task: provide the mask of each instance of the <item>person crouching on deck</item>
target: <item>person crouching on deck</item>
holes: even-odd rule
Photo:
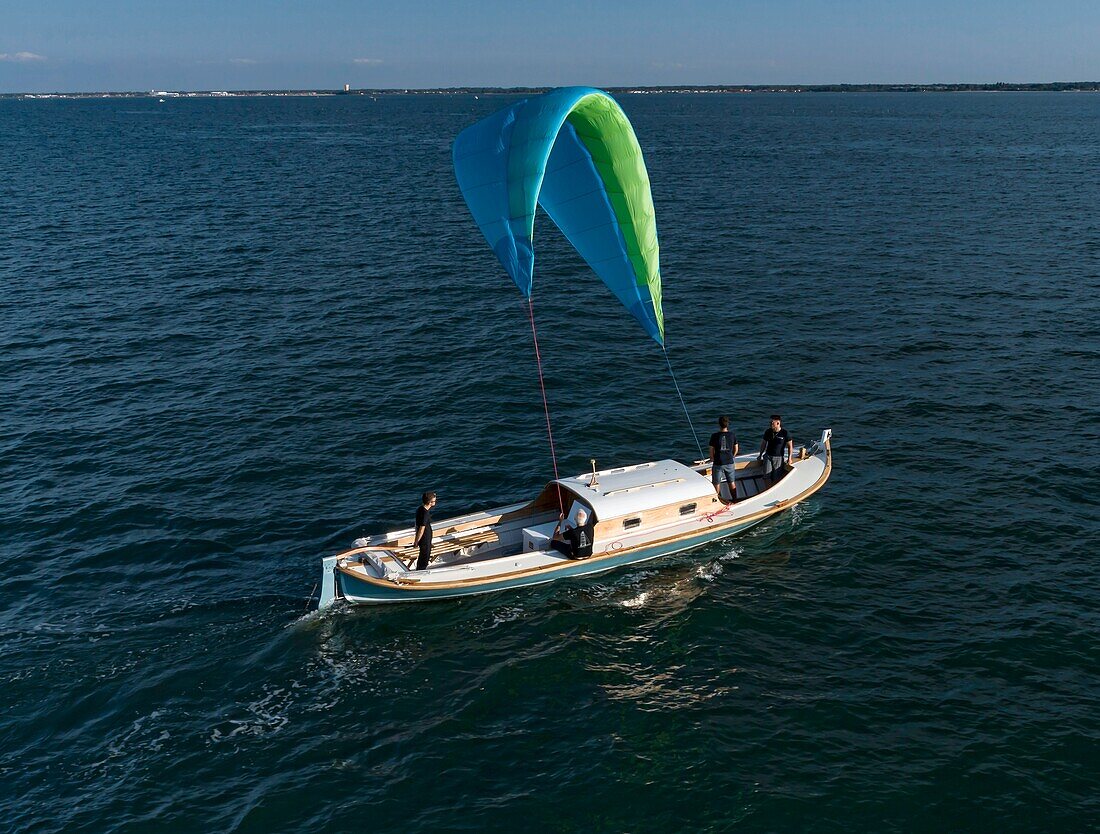
[[[419,554],[416,565],[416,570],[423,570],[427,568],[430,560],[433,536],[431,513],[431,509],[435,506],[437,498],[436,493],[429,491],[422,494],[422,503],[416,511],[415,533],[413,545],[419,548]]]
[[[736,502],[736,466],[735,459],[739,450],[739,445],[733,432],[729,431],[729,417],[722,415],[718,421],[720,431],[713,433],[709,442],[710,459],[712,463],[712,483],[721,501],[721,487],[724,480],[729,485],[730,503]]]
[[[590,521],[588,514],[585,509],[578,509],[575,518],[576,526],[570,525],[563,530],[562,525],[566,517],[561,514],[552,536],[550,544],[553,549],[565,555],[571,559],[585,559],[591,557],[593,552],[594,526],[594,521]]]

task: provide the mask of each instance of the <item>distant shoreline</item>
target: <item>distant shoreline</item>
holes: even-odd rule
[[[837,84],[815,85],[708,85],[613,87],[602,88],[614,94],[707,94],[879,92],[908,93],[933,92],[1100,92],[1100,81],[1084,82],[953,84]],[[44,99],[125,98],[198,98],[259,97],[313,97],[355,95],[361,96],[424,95],[521,95],[545,92],[548,87],[440,87],[431,88],[327,90],[323,89],[297,90],[120,91],[29,93],[0,93],[0,99]]]

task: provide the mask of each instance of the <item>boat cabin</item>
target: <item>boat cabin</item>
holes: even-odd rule
[[[614,547],[623,537],[709,511],[718,503],[711,481],[696,469],[674,460],[668,459],[612,469],[551,481],[530,507],[534,511],[559,508],[559,495],[569,521],[575,525],[577,510],[584,508],[595,521],[595,545],[598,551]],[[524,528],[522,546],[523,552],[546,549],[557,521],[556,515],[553,520]]]

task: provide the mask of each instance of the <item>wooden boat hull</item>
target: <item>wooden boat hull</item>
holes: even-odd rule
[[[776,484],[754,497],[720,510],[653,531],[653,540],[630,543],[630,538],[603,544],[591,558],[574,561],[543,552],[506,554],[486,560],[470,559],[468,565],[408,573],[388,579],[359,561],[365,551],[384,551],[376,542],[323,560],[322,591],[319,607],[324,608],[341,599],[351,605],[370,605],[450,599],[535,586],[554,581],[595,575],[701,546],[736,535],[761,522],[800,503],[822,487],[832,471],[831,434],[827,429],[808,459],[796,462],[794,470]]]
[[[712,531],[688,538],[626,553],[619,556],[598,557],[568,562],[553,570],[516,577],[491,580],[464,588],[436,588],[405,585],[380,586],[344,572],[337,573],[341,595],[348,603],[363,605],[446,599],[483,594],[534,586],[562,579],[590,576],[701,546],[723,538],[735,535],[764,520],[763,518],[718,531]]]

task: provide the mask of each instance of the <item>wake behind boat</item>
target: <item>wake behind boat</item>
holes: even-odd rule
[[[429,524],[373,537],[357,541],[355,549],[323,559],[321,609],[341,599],[356,605],[427,600],[479,594],[597,573],[705,544],[737,533],[809,497],[825,483],[831,470],[830,429],[797,455],[769,450],[766,471],[752,454],[730,460],[733,449],[724,449],[720,474],[735,479],[738,500],[727,507],[715,493],[708,460],[690,465],[666,459],[567,478],[559,478],[532,300],[534,277],[534,219],[540,206],[599,277],[664,352],[670,374],[697,445],[699,441],[667,355],[658,242],[650,183],[637,138],[624,112],[609,94],[590,87],[562,88],[512,104],[465,129],[454,142],[453,159],[458,184],[472,215],[498,260],[526,299],[555,477],[534,500]],[[555,536],[559,518],[569,526],[570,548]],[[409,570],[420,534],[419,551],[419,570]],[[426,492],[423,513],[429,512],[434,493]]]
[[[534,500],[449,519],[437,524],[440,533],[432,548],[433,566],[414,572],[408,567],[416,555],[413,527],[356,541],[355,549],[324,559],[319,608],[327,608],[339,599],[354,604],[372,604],[452,598],[532,586],[560,579],[586,576],[704,545],[736,534],[807,499],[827,482],[832,464],[829,429],[811,447],[802,449],[776,484],[770,484],[754,454],[737,458],[737,502],[727,506],[718,499],[710,479],[710,463],[703,461],[688,465],[669,459],[552,480]],[[593,555],[587,559],[573,560],[551,548],[550,542],[563,498],[573,523],[581,509],[596,519]]]

